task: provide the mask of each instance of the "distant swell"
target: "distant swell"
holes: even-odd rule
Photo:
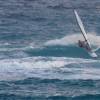
[[[29,100],[33,99],[40,100],[71,100],[99,100],[100,96],[99,87],[100,89],[100,80],[66,80],[52,79],[48,79],[32,78],[27,78],[27,79],[15,81],[1,81],[0,84],[1,87],[0,88],[2,91],[0,91],[0,99],[8,99],[12,100],[14,99]],[[3,91],[3,89],[7,90],[8,91]],[[25,92],[22,92],[23,91]]]
[[[94,95],[89,95],[79,96],[73,97],[59,96],[52,96],[48,97],[40,96],[25,96],[13,95],[1,94],[0,97],[1,100],[7,100],[5,99],[9,100],[7,99],[14,100],[14,99],[18,100],[16,99],[20,100],[18,99],[23,100],[100,100],[100,94]]]
[[[60,96],[52,96],[45,99],[47,100],[100,100],[100,94],[90,95],[86,94],[88,95],[78,96],[72,97]]]

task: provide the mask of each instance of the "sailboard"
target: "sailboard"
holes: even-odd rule
[[[88,51],[89,55],[92,57],[97,57],[97,54],[93,51],[91,47],[90,42],[88,39],[88,37],[82,22],[81,19],[78,14],[76,10],[74,10],[75,16],[80,29],[84,38],[86,43],[87,43],[87,46],[91,49],[89,50]]]

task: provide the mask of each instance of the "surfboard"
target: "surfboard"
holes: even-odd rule
[[[80,17],[79,16],[76,10],[74,10],[75,16],[80,29],[84,38],[87,43],[88,47],[92,50],[89,50],[88,52],[91,57],[97,57],[97,55],[92,49],[90,43],[88,39],[87,34],[84,27]]]

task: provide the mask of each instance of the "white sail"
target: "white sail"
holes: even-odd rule
[[[81,19],[78,14],[76,10],[74,10],[75,15],[76,19],[81,31],[84,38],[87,43],[88,47],[92,50],[88,51],[90,55],[90,56],[95,57],[97,57],[96,53],[91,49],[91,46],[87,36],[87,34],[85,30],[82,22]]]
[[[82,22],[76,10],[74,10],[75,15],[77,20],[77,22],[79,26],[81,31],[82,31],[83,36],[85,40],[89,46],[90,48],[90,44],[88,40],[87,34],[85,30]]]

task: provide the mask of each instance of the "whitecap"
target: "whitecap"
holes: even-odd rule
[[[73,45],[77,45],[78,40],[84,40],[81,34],[71,34],[73,35],[68,35],[63,37],[63,38],[58,39],[50,40],[45,43],[45,46],[50,46],[59,45],[64,46]],[[95,46],[94,50],[98,50],[100,47],[100,36],[98,36],[95,34],[89,33],[88,36],[89,40],[91,44],[91,45]]]
[[[93,67],[95,63],[96,64],[100,64],[100,61],[98,60],[86,59],[78,58],[74,58],[58,57],[30,57],[26,58],[12,59],[8,59],[0,60],[0,80],[10,80],[23,79],[29,77],[35,77],[46,78],[50,78],[67,79],[88,79],[86,78],[92,79],[99,78],[100,80],[100,70],[99,72],[98,68]],[[62,73],[62,71],[65,71],[65,73]],[[69,72],[73,74],[71,74],[69,76]],[[65,74],[66,72],[66,76]]]

